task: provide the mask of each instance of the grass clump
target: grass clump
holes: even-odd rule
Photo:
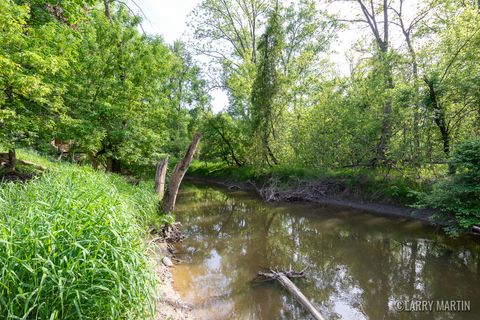
[[[135,319],[148,317],[153,311],[155,277],[149,266],[142,237],[145,231],[143,224],[148,218],[138,218],[152,216],[155,212],[155,194],[140,187],[131,186],[120,177],[97,172],[88,168],[56,163],[55,170],[49,170],[40,177],[25,183],[7,183],[0,186],[0,319]]]

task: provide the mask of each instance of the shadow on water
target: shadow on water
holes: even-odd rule
[[[174,268],[175,287],[186,302],[193,305],[197,316],[202,319],[308,319],[308,315],[279,285],[270,283],[253,286],[250,282],[263,267],[275,267],[301,269],[308,267],[305,279],[296,279],[295,283],[328,319],[478,319],[480,314],[480,246],[477,239],[469,237],[451,239],[418,221],[388,217],[347,209],[298,203],[266,204],[252,194],[203,185],[188,184],[183,187],[177,209],[177,217],[182,223],[187,238],[178,247],[180,257],[188,262]],[[438,312],[397,312],[394,307],[395,301],[426,300],[466,300],[471,302],[471,311],[458,313]]]

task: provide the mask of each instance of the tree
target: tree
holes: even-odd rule
[[[389,29],[390,31],[389,8],[389,2],[386,0],[381,0],[379,4],[374,0],[354,0],[360,8],[362,18],[356,19],[355,22],[359,22],[367,24],[374,38],[377,52],[377,58],[381,63],[381,72],[384,78],[384,88],[386,92],[383,110],[380,138],[377,144],[374,158],[370,160],[372,165],[375,166],[381,162],[387,160],[386,156],[388,145],[392,132],[392,111],[393,111],[391,90],[394,89],[394,84],[392,70],[392,62],[389,54],[390,44]]]
[[[241,167],[248,163],[249,158],[246,149],[248,142],[243,133],[246,130],[240,127],[241,123],[239,120],[235,121],[226,111],[218,114],[208,116],[202,128],[202,132],[204,133],[204,144],[202,157],[205,159],[212,160],[221,159],[227,163]]]
[[[192,13],[189,25],[193,31],[192,37],[193,45],[197,53],[210,59],[208,70],[210,88],[226,89],[230,100],[229,111],[234,116],[249,120],[251,108],[250,100],[252,84],[255,78],[258,44],[272,1],[268,0],[204,0]]]
[[[20,5],[13,1],[3,0],[0,3],[0,69],[0,88],[2,92],[0,99],[0,137],[2,145],[9,149],[11,169],[15,170],[15,147],[25,145],[30,145],[39,141],[49,141],[51,132],[55,125],[54,118],[62,114],[64,110],[61,94],[64,88],[61,83],[57,83],[59,75],[69,67],[69,59],[75,49],[76,42],[72,35],[72,30],[62,21],[57,21],[58,15],[53,18],[49,13],[47,4],[41,1],[30,6],[26,4]],[[77,8],[74,2],[68,2],[72,11]],[[44,17],[38,14],[39,7],[43,8]],[[73,17],[73,12],[66,16]]]
[[[467,6],[464,10],[459,10],[455,7],[449,10],[444,9],[445,18],[438,21],[438,27],[441,28],[440,39],[435,47],[433,63],[429,64],[425,72],[424,79],[427,89],[425,100],[434,122],[438,129],[445,159],[450,158],[453,137],[461,131],[462,127],[471,130],[475,128],[476,124],[469,121],[472,114],[478,113],[478,64],[474,62],[480,57],[479,45],[480,41],[480,30],[479,26],[480,19],[475,6]],[[455,163],[449,163],[449,174],[455,173]]]
[[[404,6],[405,0],[400,0],[397,8],[391,6],[389,9],[395,13],[397,21],[391,22],[399,27],[404,37],[410,61],[412,77],[413,90],[413,102],[414,106],[413,111],[413,147],[412,154],[413,162],[417,167],[420,163],[421,152],[420,141],[420,130],[419,128],[420,116],[423,106],[421,96],[421,82],[417,50],[414,37],[417,36],[418,30],[422,28],[425,21],[433,12],[437,3],[433,2],[433,3],[428,2],[408,21],[406,21],[404,10]]]
[[[191,26],[195,29],[193,35],[194,45],[198,53],[210,58],[210,66],[214,66],[215,72],[211,72],[216,78],[213,87],[225,89],[229,97],[228,113],[237,123],[236,129],[244,130],[241,134],[246,140],[254,134],[257,138],[254,144],[249,144],[249,159],[238,163],[247,162],[261,164],[279,162],[278,157],[289,158],[292,146],[288,144],[291,133],[285,118],[287,109],[303,108],[302,102],[309,94],[311,80],[318,77],[325,77],[325,63],[319,56],[326,51],[333,34],[332,27],[324,12],[320,11],[312,0],[304,0],[293,3],[286,7],[279,5],[275,6],[275,1],[239,1],[205,1],[194,12]],[[271,14],[275,10],[279,19],[276,28],[283,36],[282,45],[276,49],[274,61],[270,61],[271,55],[265,59],[265,52],[271,49],[261,49],[267,29],[272,30],[269,26]],[[275,66],[275,77],[281,80],[274,85],[279,93],[263,101],[267,80],[262,84],[262,76]],[[268,154],[268,161],[261,155],[256,158],[255,154],[262,154],[265,149]],[[241,154],[241,150],[235,150],[233,154]],[[221,135],[214,139],[222,140]],[[275,155],[277,148],[280,156]],[[274,123],[273,127],[267,123]],[[264,129],[259,128],[259,123]],[[258,134],[262,131],[267,133]]]
[[[56,134],[63,140],[74,140],[75,149],[88,154],[94,163],[102,163],[109,170],[118,172],[122,170],[122,165],[136,165],[151,166],[166,152],[178,153],[188,142],[190,116],[186,108],[206,108],[209,98],[203,89],[204,83],[199,77],[198,69],[188,60],[188,56],[179,43],[173,52],[160,38],[142,35],[137,30],[139,18],[131,15],[123,6],[110,6],[110,19],[102,13],[93,12],[86,21],[78,24],[81,41],[76,58],[76,63],[64,81],[69,84],[64,98],[70,112],[60,120],[61,126]]]
[[[270,144],[270,140],[275,138],[275,125],[281,111],[277,105],[275,100],[281,86],[281,81],[277,67],[281,58],[281,54],[284,44],[284,37],[281,20],[279,13],[280,8],[277,2],[276,7],[271,12],[268,20],[266,29],[260,40],[257,72],[257,76],[253,84],[252,95],[252,125],[253,131],[260,140],[260,146],[261,160],[268,164],[278,164],[278,160],[273,153]]]
[[[190,136],[200,127],[196,124],[201,121],[203,116],[210,109],[210,97],[207,91],[207,83],[202,77],[200,69],[194,62],[191,54],[187,49],[186,44],[180,41],[175,41],[171,49],[174,56],[174,61],[171,71],[163,89],[170,102],[174,108],[166,120],[171,136],[170,141],[166,147],[166,151],[179,156],[183,153],[185,145],[189,143]]]

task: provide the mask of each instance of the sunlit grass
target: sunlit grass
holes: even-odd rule
[[[65,164],[55,164],[28,152],[19,155],[49,168],[44,174],[26,183],[7,183],[0,186],[0,319],[114,319],[145,318],[153,312],[153,305],[155,278],[149,267],[142,238],[148,225],[157,217],[155,194],[148,185],[132,186],[120,177],[97,172],[89,168]]]

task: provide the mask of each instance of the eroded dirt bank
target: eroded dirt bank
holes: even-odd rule
[[[251,182],[238,182],[214,178],[210,178],[195,176],[185,176],[186,180],[194,182],[206,183],[234,189],[256,192],[264,201],[275,202],[285,201],[286,202],[292,202],[299,201],[316,203],[322,205],[345,207],[372,212],[378,214],[408,218],[420,220],[433,225],[437,224],[430,219],[434,213],[433,210],[409,208],[391,204],[377,203],[363,201],[345,190],[336,185],[323,182],[306,182],[286,188],[281,188],[277,183],[266,183],[262,185],[258,185]]]

